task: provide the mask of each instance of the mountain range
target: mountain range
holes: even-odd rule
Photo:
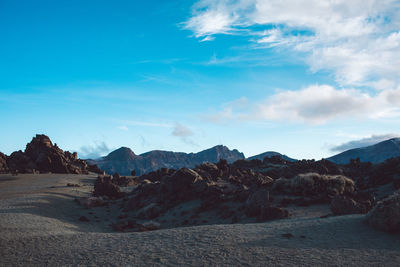
[[[171,168],[176,169],[184,167],[191,168],[205,162],[217,162],[221,159],[225,159],[230,163],[240,159],[245,159],[244,154],[235,149],[231,150],[225,146],[219,145],[197,153],[189,153],[166,151],[156,150],[137,155],[129,148],[123,147],[111,152],[107,156],[93,160],[87,160],[89,164],[97,164],[99,168],[110,174],[117,173],[124,175],[129,175],[133,169],[137,175],[139,175],[163,168]],[[381,163],[387,159],[395,157],[400,157],[400,138],[393,138],[370,146],[352,149],[342,152],[326,159],[337,164],[345,164],[349,163],[350,159],[354,159],[359,158],[361,162]],[[288,161],[292,162],[297,160],[273,151],[269,151],[247,158],[249,160],[257,159],[262,160],[266,157],[279,156]]]
[[[354,159],[359,158],[361,162],[381,163],[387,159],[395,157],[400,157],[400,138],[391,138],[393,139],[386,140],[373,145],[364,147],[351,149],[330,157],[326,159],[337,164],[345,164],[349,163],[350,159]]]
[[[169,168],[176,169],[184,167],[191,168],[205,162],[217,162],[221,159],[225,159],[230,163],[245,158],[244,154],[235,149],[231,150],[225,146],[219,145],[197,153],[188,153],[167,151],[155,150],[138,155],[135,154],[130,148],[122,147],[110,153],[106,156],[95,160],[87,160],[89,164],[96,164],[103,170],[110,174],[117,173],[124,175],[130,175],[132,170],[135,170],[137,175],[139,175],[162,168]]]
[[[244,154],[235,149],[231,150],[227,146],[220,145],[195,153],[189,153],[155,150],[138,155],[135,154],[130,148],[122,147],[110,153],[106,156],[96,159],[81,160],[77,158],[77,154],[62,150],[55,144],[53,145],[48,137],[44,135],[36,135],[27,146],[25,152],[19,151],[13,152],[10,156],[0,153],[0,173],[9,171],[30,172],[38,171],[43,172],[70,173],[85,173],[89,171],[100,172],[97,166],[109,174],[118,173],[122,175],[130,175],[133,169],[139,175],[163,168],[176,169],[184,167],[192,168],[205,162],[211,162],[216,163],[221,159],[225,159],[230,163],[242,159],[246,159]],[[328,158],[326,159],[337,164],[345,164],[349,163],[351,159],[359,158],[361,162],[381,163],[390,158],[400,157],[400,138],[394,138],[369,146],[351,149]],[[269,151],[247,158],[247,160],[257,159],[262,160],[266,157],[279,156],[284,159],[292,162],[297,160],[273,151]]]

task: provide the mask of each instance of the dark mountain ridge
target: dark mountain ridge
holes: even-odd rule
[[[246,159],[250,160],[257,159],[262,160],[266,157],[269,157],[278,156],[285,160],[292,162],[296,161],[298,160],[289,157],[285,155],[278,152],[273,151],[269,151],[256,155],[252,156]]]
[[[386,140],[373,145],[359,148],[351,149],[338,154],[328,158],[327,159],[337,164],[347,164],[352,159],[359,158],[361,162],[381,163],[388,159],[400,157],[400,138],[391,138],[393,139]]]
[[[244,154],[235,149],[231,150],[225,146],[220,145],[195,153],[190,153],[155,150],[138,155],[136,155],[130,148],[122,147],[99,159],[93,160],[88,160],[88,162],[96,164],[103,170],[110,174],[117,173],[124,175],[129,175],[133,169],[138,175],[157,170],[161,168],[167,168],[178,169],[184,167],[192,167],[207,162],[217,162],[221,159],[225,159],[230,163],[231,163],[239,159],[245,159]]]

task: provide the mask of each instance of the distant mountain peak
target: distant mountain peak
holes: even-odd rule
[[[248,158],[248,160],[250,160],[257,159],[262,160],[266,157],[278,156],[288,161],[293,162],[297,160],[292,158],[291,158],[278,152],[272,151],[269,151],[262,153]]]
[[[106,156],[104,158],[108,160],[131,160],[139,157],[129,148],[127,147],[120,147],[120,148],[113,151]]]

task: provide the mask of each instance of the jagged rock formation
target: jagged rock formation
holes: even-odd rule
[[[94,160],[88,160],[89,163],[97,164],[100,168],[104,170],[109,174],[118,173],[122,175],[130,175],[133,169],[135,170],[137,175],[140,175],[163,168],[175,169],[184,168],[182,167],[192,168],[204,162],[217,162],[221,159],[225,159],[230,163],[240,159],[244,159],[244,154],[235,149],[231,150],[224,146],[220,145],[197,153],[188,153],[165,151],[156,150],[137,155],[130,149],[126,147],[122,147],[114,151],[102,158]]]
[[[89,170],[98,170],[98,168],[94,166],[88,166],[85,160],[77,159],[77,152],[71,153],[68,151],[64,151],[57,146],[57,144],[53,144],[48,136],[44,135],[36,135],[30,143],[28,143],[24,152],[20,151],[13,152],[6,160],[10,172],[33,173],[38,172],[45,173],[49,172],[58,173],[87,174]]]
[[[400,157],[400,138],[394,138],[375,144],[375,145],[359,148],[351,149],[328,158],[327,159],[337,164],[348,164],[352,158],[353,159],[359,158],[361,162],[381,163],[388,159]]]

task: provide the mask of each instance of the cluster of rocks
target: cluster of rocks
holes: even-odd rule
[[[57,146],[57,144],[53,144],[48,136],[44,135],[36,135],[29,144],[28,143],[24,152],[20,150],[13,153],[8,157],[0,153],[0,172],[25,173],[34,173],[38,172],[43,173],[60,173],[83,174],[88,174],[89,171],[99,173],[103,172],[95,165],[88,165],[85,160],[78,159],[76,152],[72,153],[68,151],[64,151]]]
[[[367,164],[354,160],[346,165],[336,165],[326,160],[290,162],[278,157],[274,157],[261,160],[240,160],[230,164],[224,159],[215,164],[207,162],[197,166],[193,169],[183,168],[176,170],[164,168],[138,177],[127,177],[116,174],[112,177],[100,175],[95,184],[94,195],[99,199],[103,197],[118,199],[123,213],[113,225],[116,231],[144,231],[162,228],[213,223],[233,223],[262,222],[270,220],[287,218],[291,215],[285,207],[289,205],[306,206],[317,204],[329,204],[333,215],[360,214],[368,213],[368,222],[378,229],[395,230],[399,228],[398,220],[393,218],[398,217],[399,197],[393,197],[377,204],[374,194],[376,183],[371,181],[377,180],[378,172],[383,170],[382,175],[391,178],[377,184],[381,185],[396,181],[396,173],[400,164],[400,160],[391,160],[375,165]],[[124,193],[120,187],[133,186],[132,191]],[[368,182],[361,180],[362,174]],[[357,187],[367,183],[367,187]]]
[[[177,170],[163,169],[135,178],[136,185],[130,193],[122,193],[117,181],[122,178],[118,175],[110,176],[99,176],[95,184],[94,195],[121,198],[121,206],[126,216],[114,224],[116,230],[138,229],[137,225],[150,220],[169,227],[207,223],[211,221],[203,219],[212,217],[220,223],[253,222],[261,222],[276,219],[282,219],[290,216],[289,212],[284,207],[285,203],[273,200],[275,195],[282,195],[297,196],[303,198],[314,198],[315,203],[328,203],[337,197],[344,196],[348,198],[355,195],[355,186],[352,180],[341,175],[324,175],[313,173],[297,175],[291,179],[284,178],[274,179],[254,168],[254,161],[229,164],[224,160],[220,160],[217,164],[209,163],[204,163],[192,169],[184,168]],[[340,205],[338,214],[347,214],[350,209],[344,210]],[[287,197],[286,205],[295,203]],[[349,213],[359,213],[358,209]],[[274,160],[274,164],[283,162]],[[362,212],[368,211],[365,206]],[[129,224],[128,220],[136,222]],[[177,217],[183,218],[180,222]],[[356,201],[356,206],[361,202]]]
[[[120,187],[124,187],[133,186],[137,185],[139,183],[139,179],[136,177],[131,177],[121,176],[117,173],[112,176],[106,175],[99,175],[96,180],[94,184],[94,188],[93,195],[96,196],[105,196],[109,198],[119,198],[125,196],[124,192],[121,191]]]

